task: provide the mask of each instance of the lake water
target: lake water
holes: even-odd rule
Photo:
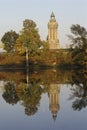
[[[47,70],[45,71],[36,71],[29,73],[28,71],[27,73],[23,72],[11,72],[8,71],[4,72],[0,72],[0,130],[87,130],[87,80],[87,76],[86,74],[80,75],[76,73],[73,71],[51,70]]]

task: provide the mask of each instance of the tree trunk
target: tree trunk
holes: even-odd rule
[[[26,90],[29,86],[29,57],[28,48],[26,46],[26,81],[27,83]]]
[[[26,88],[30,87],[29,86],[29,68],[27,68],[26,71],[26,81],[27,83]]]
[[[26,67],[29,68],[29,57],[28,52],[28,48],[26,46]]]

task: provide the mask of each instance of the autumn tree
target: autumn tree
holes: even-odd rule
[[[6,32],[3,36],[1,40],[2,41],[4,45],[4,49],[8,52],[14,52],[15,51],[14,46],[16,41],[19,36],[15,31],[11,30],[11,31]]]
[[[87,66],[87,30],[83,27],[77,24],[78,25],[72,25],[70,29],[71,29],[71,33],[74,35],[68,35],[68,36],[72,43],[71,45],[72,55],[73,63],[79,65],[83,66]]]
[[[39,36],[38,30],[36,26],[36,24],[33,20],[25,19],[23,22],[23,27],[22,32],[21,30],[18,40],[17,38],[17,42],[16,47],[19,52],[19,53],[26,52],[26,63],[28,68],[29,64],[28,61],[29,63],[29,58],[30,56],[35,54],[38,53],[40,47],[43,45],[41,39],[40,38],[40,34]],[[21,46],[21,50],[20,48]]]

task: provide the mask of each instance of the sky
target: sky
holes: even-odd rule
[[[21,29],[22,29],[23,21],[26,19],[31,19],[36,22],[37,26],[39,29],[39,33],[41,37],[42,40],[46,40],[46,39],[48,32],[47,24],[48,24],[52,10],[54,12],[56,20],[57,21],[59,26],[58,29],[58,35],[60,43],[61,48],[64,48],[69,46],[70,45],[70,41],[68,39],[67,35],[70,34],[71,34],[70,29],[71,25],[74,24],[79,24],[84,27],[87,28],[87,13],[86,15],[87,9],[87,0],[0,0],[0,39],[1,39],[5,32],[12,30],[16,31],[18,34]]]

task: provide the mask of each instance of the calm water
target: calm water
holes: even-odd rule
[[[73,71],[48,70],[44,71],[35,71],[31,73],[30,74],[27,70],[27,73],[23,72],[0,72],[0,130],[87,130],[87,79],[87,75],[85,74],[78,74],[77,72]]]

